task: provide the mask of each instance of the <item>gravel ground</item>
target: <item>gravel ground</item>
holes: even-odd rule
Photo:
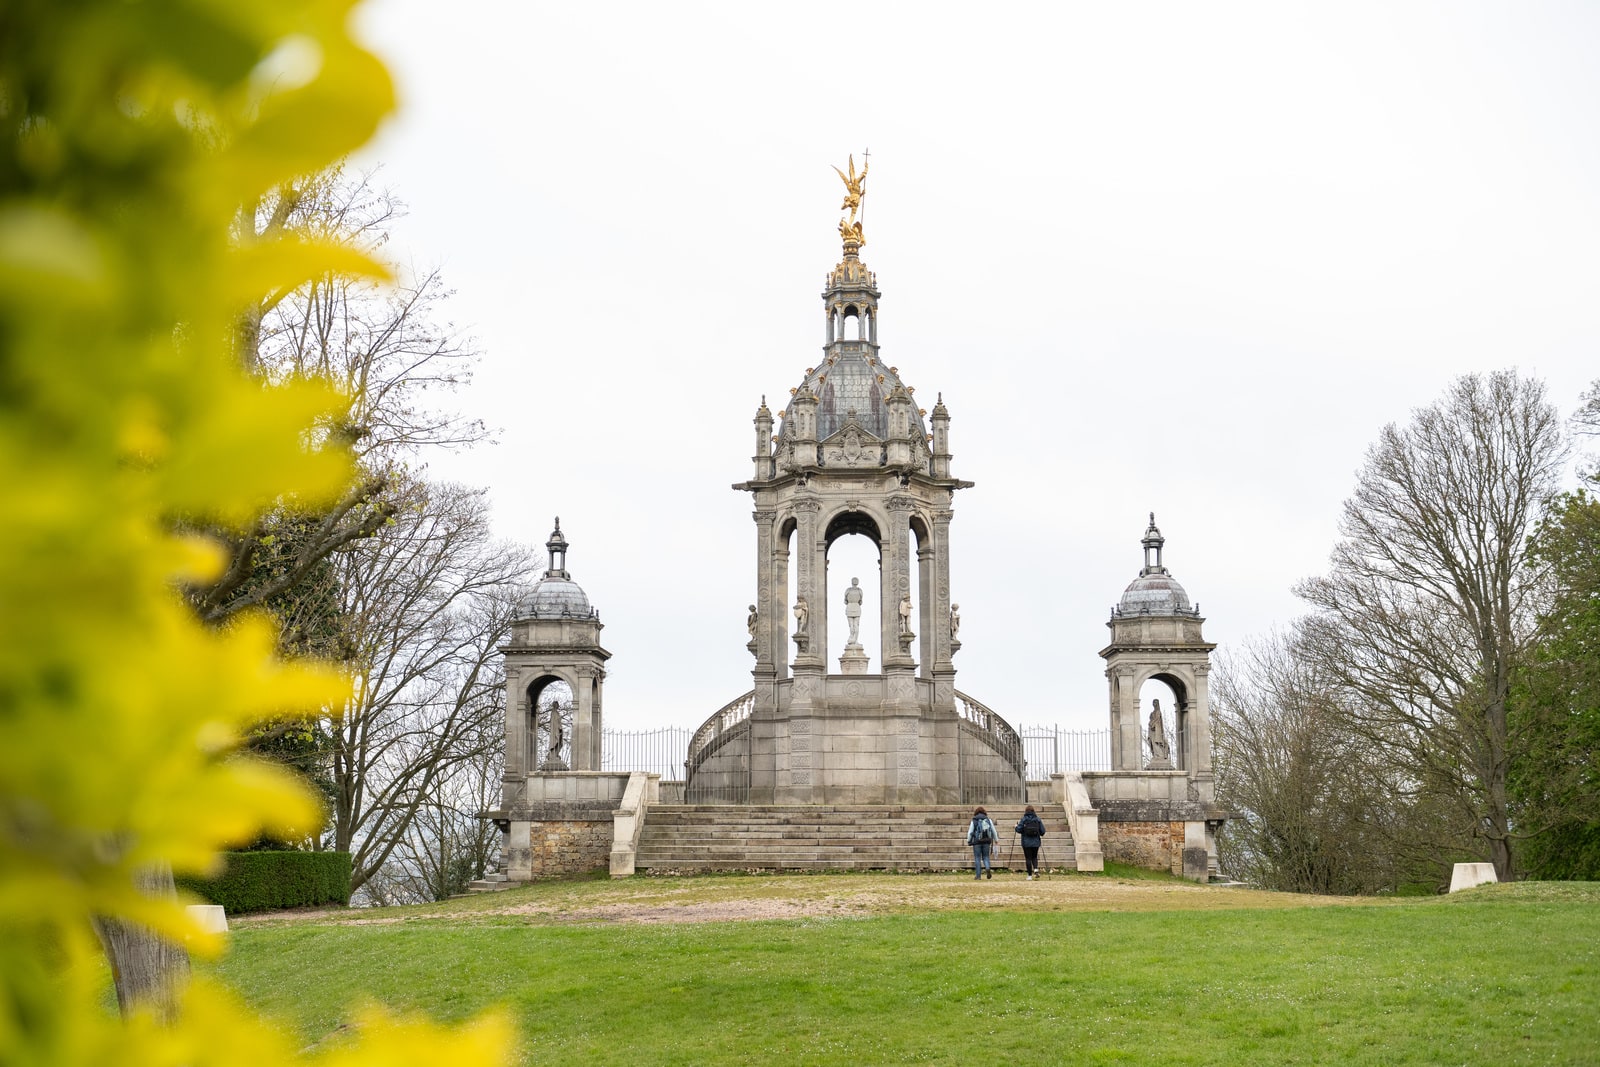
[[[864,918],[878,915],[949,910],[1070,911],[1154,911],[1383,905],[1389,898],[1327,897],[1267,892],[1241,887],[1203,886],[1176,880],[1127,879],[1103,876],[1059,875],[1031,882],[1007,873],[976,883],[969,877],[956,875],[855,874],[707,876],[677,878],[645,877],[614,881],[553,881],[426,906],[279,912],[229,918],[236,925],[312,922],[356,925],[425,922],[632,923],[688,923],[817,918]]]

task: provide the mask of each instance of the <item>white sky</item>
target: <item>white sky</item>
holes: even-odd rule
[[[392,247],[419,265],[440,264],[457,294],[447,309],[486,353],[463,407],[502,428],[499,446],[433,463],[436,473],[491,488],[499,531],[541,545],[557,513],[573,545],[569,565],[606,622],[608,725],[696,724],[751,685],[744,619],[756,585],[751,498],[728,487],[751,474],[752,415],[764,393],[775,412],[821,353],[823,275],[839,259],[837,165],[871,147],[863,258],[879,275],[882,351],[929,409],[940,390],[951,413],[955,475],[978,483],[956,497],[951,589],[963,612],[958,684],[1014,723],[1105,726],[1104,619],[1140,565],[1139,539],[1152,509],[1168,539],[1166,562],[1207,616],[1207,637],[1226,646],[1299,614],[1291,583],[1323,570],[1357,466],[1382,425],[1436,399],[1453,375],[1514,365],[1545,379],[1563,412],[1600,370],[1600,7],[1592,4],[972,4],[726,5],[373,0],[360,17],[399,79],[403,110],[364,157],[412,207]]]

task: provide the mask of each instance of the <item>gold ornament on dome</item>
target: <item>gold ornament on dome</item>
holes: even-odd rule
[[[860,246],[865,244],[862,221],[858,219],[858,213],[862,213],[865,194],[864,186],[870,163],[870,149],[864,155],[863,167],[858,175],[854,166],[853,154],[848,158],[849,174],[834,165],[834,170],[838,173],[846,188],[846,193],[840,209],[849,211],[849,217],[840,219],[839,230],[842,239],[847,243],[853,243]]]

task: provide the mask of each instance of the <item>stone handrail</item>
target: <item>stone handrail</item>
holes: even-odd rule
[[[717,746],[717,742],[731,730],[748,719],[753,709],[756,691],[752,690],[730,702],[707,719],[695,732],[691,738],[685,762],[685,781],[692,777],[694,771],[704,759]]]
[[[614,833],[610,859],[610,873],[613,878],[634,875],[637,850],[649,805],[659,801],[660,775],[634,771],[629,776],[621,801],[613,814]]]
[[[967,694],[957,691],[954,693],[958,716],[990,739],[995,751],[1004,757],[1013,767],[1020,777],[1024,772],[1023,746],[1020,736],[1015,729],[995,712]]]
[[[1052,780],[1059,783],[1056,799],[1063,804],[1073,840],[1078,872],[1098,872],[1104,870],[1104,860],[1098,832],[1098,814],[1088,794],[1081,771],[1071,771],[1052,775]]]

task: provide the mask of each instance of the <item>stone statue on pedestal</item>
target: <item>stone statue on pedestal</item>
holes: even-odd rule
[[[562,710],[558,701],[552,700],[547,706],[546,728],[547,748],[545,759],[540,765],[540,770],[567,770],[567,764],[561,758],[561,751],[565,741]]]
[[[1149,769],[1172,769],[1170,754],[1170,747],[1165,737],[1164,721],[1159,704],[1159,699],[1153,699],[1147,727],[1147,740],[1151,754],[1151,761]]]
[[[899,606],[900,628],[900,634],[911,634],[910,621],[913,607],[909,592],[903,595]]]
[[[852,578],[850,587],[844,593],[845,611],[849,632],[848,644],[852,646],[859,646],[859,630],[862,611],[863,592],[859,585],[859,578]]]
[[[953,641],[958,640],[961,620],[959,612],[959,604],[952,603],[950,611],[950,621],[951,637]]]
[[[799,651],[803,652],[807,651],[809,644],[808,624],[809,620],[809,608],[804,595],[799,595],[793,608],[795,623],[795,629],[793,639]]]

